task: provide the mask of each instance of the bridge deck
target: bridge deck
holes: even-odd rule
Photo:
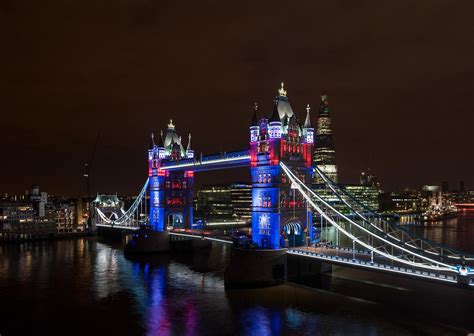
[[[288,253],[292,255],[307,257],[321,260],[330,263],[344,266],[360,268],[410,276],[439,281],[455,284],[459,283],[457,274],[447,272],[423,270],[418,268],[411,267],[405,264],[395,262],[380,256],[375,256],[372,263],[370,253],[359,251],[354,252],[350,249],[341,247],[296,247],[288,249]],[[472,279],[468,285],[474,286]]]

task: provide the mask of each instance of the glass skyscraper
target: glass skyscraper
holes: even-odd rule
[[[332,180],[337,183],[338,179],[337,168],[336,164],[334,143],[328,104],[328,99],[327,95],[321,95],[321,105],[317,121],[315,142],[314,143],[314,148],[313,163]],[[322,182],[317,174],[314,174],[314,183],[318,184]]]

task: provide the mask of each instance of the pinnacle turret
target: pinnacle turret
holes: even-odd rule
[[[151,144],[150,148],[154,148],[156,146],[154,140],[154,134],[152,131],[151,136]]]
[[[304,128],[310,128],[311,126],[310,109],[311,109],[309,104],[307,104],[306,110],[307,112],[305,121],[304,126]]]
[[[189,133],[188,138],[188,142],[186,151],[192,150],[191,149],[191,133]]]
[[[160,147],[164,147],[163,140],[163,132],[161,129],[160,133],[160,137],[159,138],[158,145],[156,146]]]
[[[284,88],[284,82],[281,82],[281,86],[279,90],[278,91],[280,97],[285,97],[287,96],[287,92]]]
[[[258,119],[257,114],[258,106],[256,101],[254,104],[254,110],[252,119],[251,126],[258,126]]]
[[[281,121],[278,110],[278,102],[275,102],[274,105],[272,114],[269,120],[269,122],[281,122]]]

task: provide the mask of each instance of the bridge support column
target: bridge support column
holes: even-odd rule
[[[124,250],[125,253],[144,253],[165,252],[169,251],[170,247],[170,242],[169,233],[166,231],[156,231],[144,228],[141,228],[136,232],[132,234],[131,239],[127,239],[127,241]]]
[[[302,256],[292,255],[288,255],[288,272],[287,276],[288,280],[294,282],[319,288],[329,288],[329,276],[332,272],[332,265],[319,260]]]
[[[286,281],[287,255],[287,249],[279,249],[267,250],[261,249],[257,250],[234,248],[232,250],[231,261],[225,273],[225,289],[259,287],[263,287],[275,285]]]

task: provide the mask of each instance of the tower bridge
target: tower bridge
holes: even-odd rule
[[[449,283],[474,286],[474,269],[471,267],[474,257],[428,240],[412,233],[394,223],[386,221],[378,214],[365,206],[334,181],[334,169],[321,168],[313,163],[313,145],[318,136],[311,125],[310,108],[308,104],[304,121],[300,123],[292,109],[282,82],[269,117],[258,117],[258,108],[255,104],[249,132],[249,148],[197,157],[191,146],[191,135],[189,134],[186,150],[171,119],[166,131],[161,133],[156,144],[153,134],[148,154],[148,178],[133,204],[120,216],[108,217],[101,209],[97,209],[97,227],[137,230],[140,226],[149,228],[139,237],[148,250],[166,250],[169,239],[198,239],[226,243],[241,242],[230,237],[220,236],[210,231],[193,231],[193,202],[195,173],[230,168],[249,167],[252,184],[252,239],[245,243],[246,248],[234,248],[233,259],[228,273],[233,277],[253,277],[265,282],[269,279],[282,279],[286,270],[286,254],[315,260],[325,264],[336,264]],[[336,237],[331,242],[323,237],[324,227],[335,227]],[[318,194],[322,185],[332,200],[337,200],[338,206]],[[321,109],[327,114],[327,96],[323,96]],[[313,214],[317,214],[318,221],[313,224]],[[263,264],[252,266],[254,259]],[[149,197],[149,204],[144,203]]]

